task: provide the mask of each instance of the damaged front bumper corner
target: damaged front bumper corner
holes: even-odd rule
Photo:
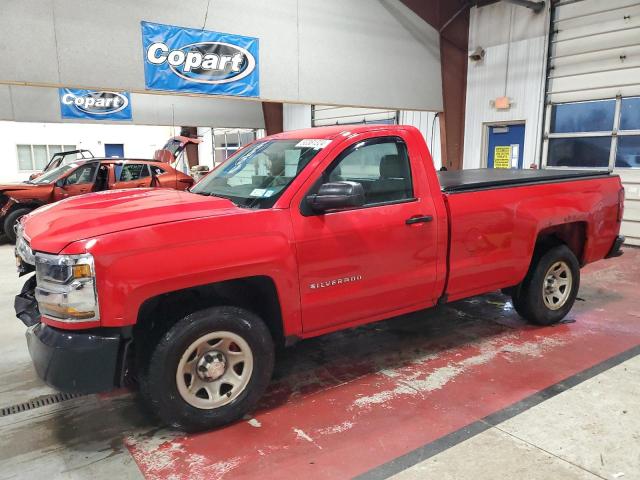
[[[40,314],[34,292],[36,284],[36,279],[34,274],[25,283],[20,293],[15,297],[14,304],[16,315],[27,327],[30,327],[39,323],[40,323]]]
[[[63,392],[88,394],[108,391],[123,385],[124,365],[131,333],[117,328],[110,329],[104,328],[75,331],[55,328],[40,322],[41,318],[34,292],[36,285],[35,274],[26,281],[20,294],[16,296],[14,304],[17,317],[28,327],[26,335],[29,352],[38,376],[50,386]]]

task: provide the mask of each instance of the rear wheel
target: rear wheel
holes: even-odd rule
[[[16,237],[16,230],[18,223],[22,217],[29,213],[32,210],[28,208],[19,208],[9,213],[5,218],[4,223],[4,232],[7,237],[11,243],[15,243]]]
[[[522,283],[514,292],[512,297],[514,307],[519,314],[528,321],[541,325],[550,325],[559,321],[566,316],[573,306],[579,289],[580,277],[579,263],[572,251],[566,245],[560,245],[552,248],[535,257],[530,269]]]
[[[212,307],[190,314],[178,322],[163,336],[151,355],[140,386],[143,397],[155,413],[168,424],[189,431],[196,431],[214,428],[238,419],[255,407],[268,385],[272,373],[274,361],[274,348],[269,330],[259,317],[249,311],[235,307]]]

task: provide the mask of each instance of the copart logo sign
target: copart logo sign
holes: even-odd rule
[[[259,96],[259,76],[258,55],[259,43],[257,38],[229,34],[196,29],[190,29],[146,22],[142,22],[142,35],[144,55],[145,84],[147,89],[153,90],[178,91],[237,96]]]
[[[62,118],[76,118],[104,120],[131,120],[132,116],[130,94],[127,92],[101,91],[61,88],[59,94]]]

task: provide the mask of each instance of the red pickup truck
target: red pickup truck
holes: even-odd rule
[[[254,408],[271,379],[275,346],[395,316],[499,289],[511,296],[516,310],[527,320],[544,326],[561,320],[571,308],[578,291],[581,265],[620,254],[620,228],[624,194],[619,177],[604,172],[566,171],[471,170],[436,173],[423,137],[413,126],[334,126],[290,132],[261,139],[235,154],[187,192],[159,189],[106,192],[66,200],[28,214],[20,223],[16,248],[21,273],[36,270],[16,299],[16,313],[28,326],[28,345],[37,373],[52,386],[68,392],[98,392],[118,387],[131,374],[139,380],[141,394],[165,422],[193,432],[231,422]]]

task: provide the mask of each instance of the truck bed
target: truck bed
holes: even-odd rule
[[[605,171],[565,170],[545,169],[541,170],[497,169],[483,168],[479,169],[470,169],[454,171],[439,171],[438,175],[442,192],[447,193],[452,193],[499,188],[542,183],[577,180],[610,176],[609,172]]]

